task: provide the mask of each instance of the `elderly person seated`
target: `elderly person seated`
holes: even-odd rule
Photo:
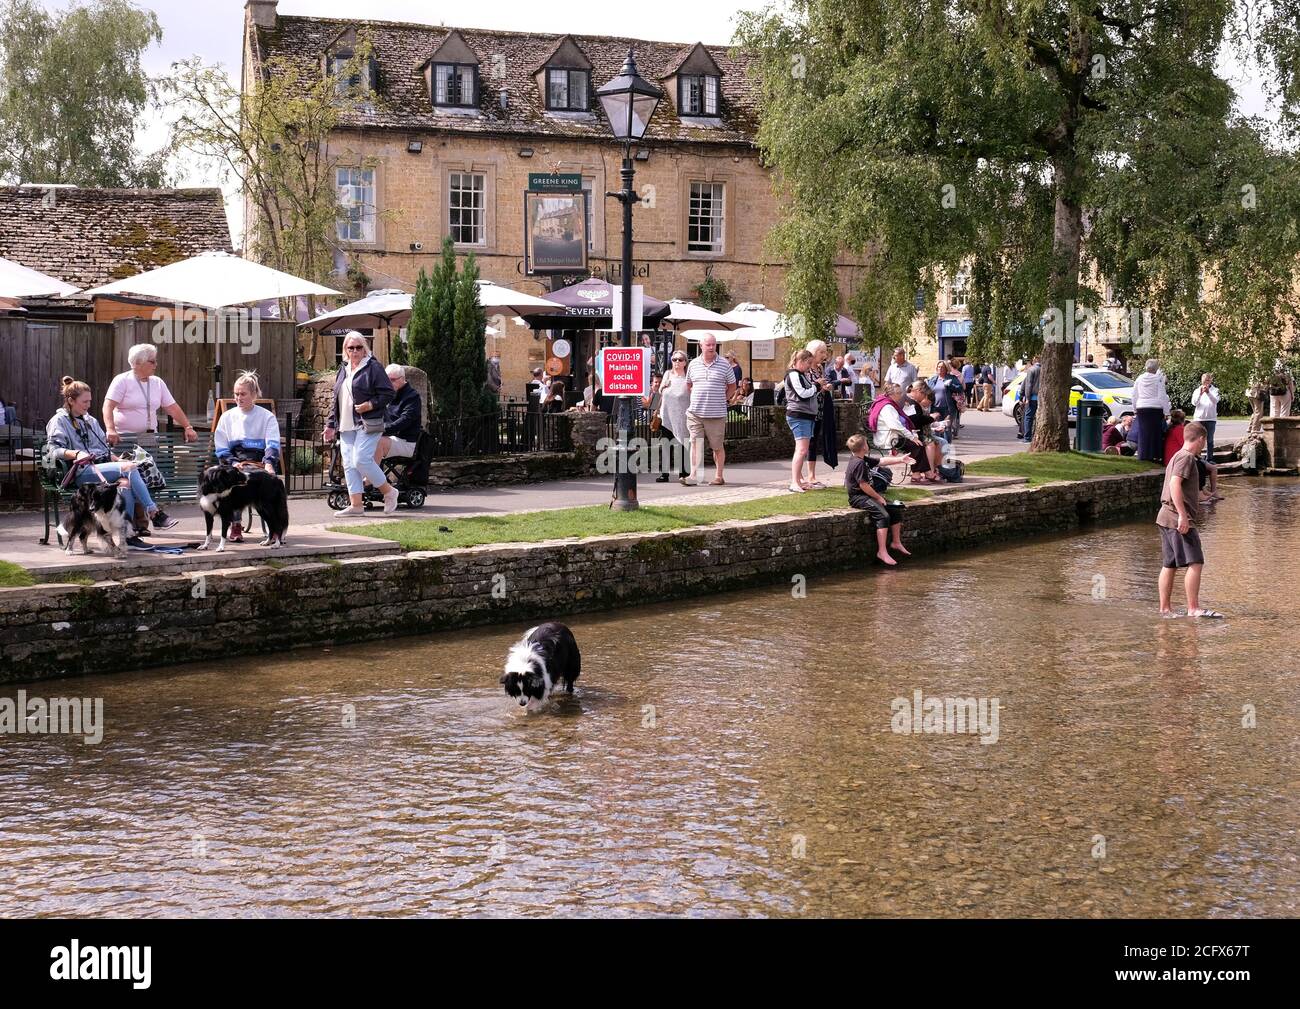
[[[1135,454],[1135,447],[1130,443],[1129,436],[1133,422],[1133,414],[1127,413],[1115,421],[1107,423],[1103,428],[1102,437],[1102,453],[1130,456]]]
[[[376,464],[389,457],[410,458],[416,454],[416,445],[422,427],[423,409],[421,397],[407,381],[405,367],[391,363],[384,371],[395,392],[394,397],[387,407],[385,427],[374,456]]]
[[[887,457],[883,464],[892,465],[897,455],[911,459],[911,477],[914,482],[938,482],[939,476],[927,453],[927,447],[905,411],[905,398],[902,387],[894,382],[886,381],[882,387],[882,392],[873,403],[868,414],[868,427],[873,433],[873,445]]]

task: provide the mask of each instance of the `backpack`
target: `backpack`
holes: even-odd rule
[[[869,458],[868,463],[868,478],[874,490],[882,495],[886,493],[893,481],[893,475],[891,470],[880,466],[881,458]]]
[[[781,407],[786,406],[786,382],[784,378],[782,382],[774,391],[774,405]]]

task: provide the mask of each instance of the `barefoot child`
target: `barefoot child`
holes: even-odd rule
[[[902,504],[888,503],[881,492],[889,486],[891,476],[879,468],[880,460],[869,459],[866,454],[868,443],[866,437],[856,433],[847,440],[847,447],[853,456],[846,470],[845,484],[850,505],[867,511],[875,524],[878,549],[876,557],[887,566],[896,566],[897,562],[890,554],[887,546],[903,556],[910,556],[910,552],[903,545],[901,541]]]
[[[1159,579],[1159,603],[1161,616],[1172,616],[1171,599],[1175,570],[1186,567],[1185,587],[1189,617],[1221,618],[1222,614],[1212,610],[1202,610],[1199,605],[1199,591],[1204,560],[1197,524],[1201,518],[1198,458],[1205,445],[1206,431],[1199,423],[1185,424],[1183,445],[1168,463],[1161,495],[1161,507],[1156,520],[1162,539],[1162,567]]]

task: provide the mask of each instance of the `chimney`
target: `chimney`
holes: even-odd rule
[[[248,17],[256,27],[275,30],[277,23],[277,8],[278,0],[246,0],[246,12]]]

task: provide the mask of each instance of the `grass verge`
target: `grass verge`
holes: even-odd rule
[[[24,587],[33,585],[35,581],[27,570],[12,562],[0,561],[0,588],[11,587]]]
[[[799,515],[848,507],[844,489],[829,488],[798,495],[788,494],[718,505],[648,504],[633,512],[618,513],[601,506],[459,518],[406,520],[359,526],[349,525],[332,526],[330,530],[399,542],[404,550],[441,550],[496,543],[525,543],[556,539],[593,537],[630,532],[652,532],[712,524],[733,519],[752,520],[781,515]],[[918,487],[891,490],[888,498],[909,501],[929,494]]]
[[[978,476],[1002,476],[1025,477],[1031,487],[1053,482],[1080,480],[1098,476],[1133,474],[1160,467],[1156,464],[1127,457],[1071,451],[1067,453],[1022,453],[985,459],[966,465],[966,473]]]

